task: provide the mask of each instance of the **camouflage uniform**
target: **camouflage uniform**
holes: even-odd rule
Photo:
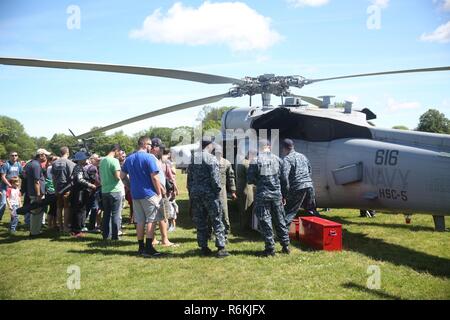
[[[221,187],[220,198],[222,206],[223,212],[223,220],[225,227],[225,234],[230,234],[230,222],[228,213],[227,194],[227,188],[231,192],[236,192],[235,175],[230,162],[226,158],[221,157],[219,161],[219,165],[221,181]]]
[[[197,239],[199,247],[204,248],[208,246],[208,216],[212,224],[215,235],[215,243],[218,248],[225,248],[224,226],[222,220],[222,207],[220,201],[221,182],[220,178],[219,165],[217,159],[206,151],[194,153],[194,158],[187,168],[187,184],[191,205],[193,220],[197,228]]]
[[[284,190],[285,184],[284,178],[282,175],[282,161],[276,156],[269,152],[262,153],[250,164],[248,172],[248,184],[256,184],[255,205],[255,213],[259,220],[262,234],[264,238],[266,251],[274,251],[275,244],[272,226],[272,220],[273,220],[278,237],[282,246],[288,246],[289,242],[288,229],[285,222],[285,216],[282,201],[282,187]]]
[[[237,164],[236,171],[237,200],[240,220],[240,228],[250,228],[251,222],[252,208],[253,202],[254,186],[247,183],[247,174],[249,166],[249,159],[243,159],[241,164]]]
[[[285,208],[286,216],[286,223],[288,227],[296,215],[300,207],[302,207],[306,210],[315,210],[315,201],[314,190],[311,175],[311,168],[309,160],[302,154],[293,150],[283,158],[283,175],[286,182],[286,187],[284,195],[286,199],[286,204]]]

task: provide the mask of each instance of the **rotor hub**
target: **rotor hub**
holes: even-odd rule
[[[234,97],[239,97],[244,95],[267,94],[272,94],[278,96],[286,96],[290,95],[289,87],[293,86],[299,88],[303,87],[306,81],[306,79],[300,76],[276,76],[273,74],[266,74],[256,77],[246,77],[242,79],[244,83],[236,85],[230,89],[230,95]]]

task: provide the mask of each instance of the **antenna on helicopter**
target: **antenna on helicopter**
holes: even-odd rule
[[[91,153],[88,146],[87,141],[94,139],[94,137],[87,138],[83,138],[79,139],[77,137],[73,132],[71,129],[68,129],[72,135],[74,137],[78,140],[82,140],[81,145],[84,147],[80,148],[80,151],[84,151],[85,152],[89,155],[91,155]]]
[[[320,108],[323,108],[328,109],[330,107],[331,103],[331,98],[333,98],[336,96],[329,95],[325,95],[323,96],[319,96],[319,98],[322,98],[322,102],[320,106]]]

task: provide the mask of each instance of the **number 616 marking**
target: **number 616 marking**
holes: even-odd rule
[[[385,150],[381,149],[376,151],[375,164],[378,165],[389,165],[393,166],[397,165],[399,152],[398,150]]]

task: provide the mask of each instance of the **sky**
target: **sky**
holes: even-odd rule
[[[187,70],[240,78],[270,73],[278,75],[300,75],[309,78],[317,78],[401,69],[450,66],[450,0],[339,0],[203,1],[138,0],[128,1],[46,1],[0,0],[0,56],[107,63]],[[0,114],[19,120],[31,136],[51,138],[55,133],[69,134],[68,127],[78,134],[89,131],[93,126],[103,126],[150,111],[184,102],[227,92],[232,85],[214,85],[164,78],[85,71],[5,66],[0,66]],[[416,128],[420,115],[430,108],[436,108],[450,118],[450,71],[341,80],[312,84],[301,89],[291,89],[295,93],[312,96],[335,95],[334,101],[352,100],[355,108],[367,107],[377,114],[376,125],[389,128],[397,124]],[[131,135],[152,126],[167,126],[196,125],[201,106],[130,124],[119,129]],[[225,99],[210,106],[248,106],[248,97]],[[253,105],[261,103],[260,97],[253,97]],[[272,103],[278,104],[279,97],[272,97]]]

